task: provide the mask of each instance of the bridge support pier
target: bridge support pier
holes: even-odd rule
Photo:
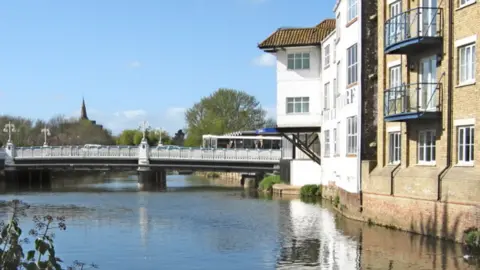
[[[246,189],[253,189],[258,188],[259,183],[263,180],[264,177],[264,173],[262,172],[258,172],[260,173],[256,173],[253,175],[242,175],[242,177],[241,182],[245,190]]]
[[[138,182],[139,186],[143,189],[147,189],[164,190],[166,189],[166,178],[167,174],[165,170],[138,170]]]

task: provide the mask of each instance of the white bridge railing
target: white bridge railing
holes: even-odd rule
[[[140,153],[145,150],[138,146],[104,146],[97,148],[86,148],[74,146],[49,146],[47,147],[16,147],[13,153],[14,160],[39,159],[110,159],[114,160],[123,159],[137,159],[141,158]],[[153,160],[222,160],[241,161],[266,162],[279,161],[281,158],[281,150],[250,149],[208,149],[182,148],[178,149],[156,148],[151,147],[146,153],[148,159]]]

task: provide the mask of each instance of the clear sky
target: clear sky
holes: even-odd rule
[[[11,0],[0,3],[0,113],[45,119],[57,114],[79,116],[82,95],[85,97],[89,117],[111,129],[116,133],[125,128],[137,128],[140,121],[147,120],[154,127],[162,127],[170,132],[184,127],[184,110],[222,86],[242,90],[257,97],[271,115],[275,115],[276,83],[272,57],[265,56],[256,46],[280,26],[313,26],[328,17],[333,17],[334,0],[116,0]]]

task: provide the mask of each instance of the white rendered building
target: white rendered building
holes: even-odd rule
[[[376,34],[376,6],[372,1],[360,0],[339,0],[334,7],[335,19],[326,19],[316,26],[309,28],[280,28],[258,46],[261,50],[277,55],[277,129],[290,139],[296,145],[296,149],[286,148],[281,166],[288,169],[282,169],[282,179],[288,178],[291,185],[319,184],[337,187],[343,202],[360,203],[361,191],[362,160],[376,158],[376,150],[373,146],[376,140],[377,91],[376,80],[377,39]],[[315,143],[308,147],[313,139],[305,142],[305,134],[318,134],[320,145],[313,147]]]

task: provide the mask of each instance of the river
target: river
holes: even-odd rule
[[[192,177],[173,175],[167,178],[168,191],[164,192],[152,192],[138,191],[136,180],[113,180],[102,183],[86,184],[40,191],[7,192],[1,196],[2,200],[20,199],[30,204],[30,216],[21,221],[24,231],[32,226],[31,217],[35,214],[64,215],[67,220],[67,231],[57,232],[55,239],[57,255],[67,262],[77,260],[96,263],[100,269],[193,269],[337,269],[341,270],[358,269],[450,269],[480,269],[464,261],[461,245],[387,229],[346,219],[338,215],[325,203],[305,203],[299,200],[283,200],[260,197],[256,194],[233,188],[212,187],[207,181]]]

